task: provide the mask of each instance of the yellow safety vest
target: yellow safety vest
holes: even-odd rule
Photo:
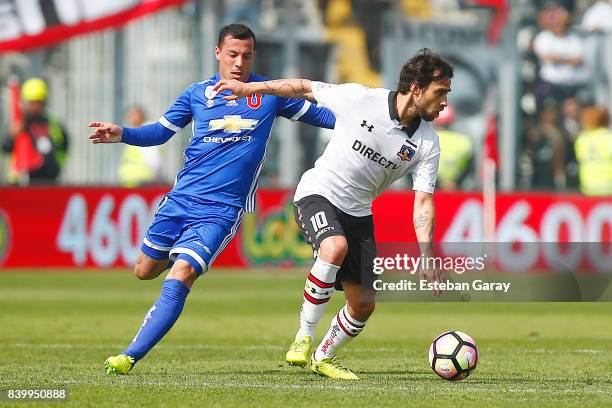
[[[119,168],[119,178],[122,186],[127,187],[135,187],[155,181],[155,172],[147,163],[143,154],[138,146],[126,145],[123,151]]]
[[[439,136],[440,148],[441,150],[438,176],[441,181],[452,182],[456,182],[466,170],[473,154],[472,142],[469,136],[448,130],[443,129],[436,131]]]
[[[606,128],[599,128],[580,133],[575,143],[575,151],[579,166],[579,178],[581,191],[586,195],[612,195],[612,132]]]
[[[55,154],[58,163],[61,167],[65,164],[67,157],[67,152],[64,146],[64,140],[66,136],[63,133],[60,125],[58,121],[53,117],[49,115],[48,117],[49,131],[52,140],[54,144]]]

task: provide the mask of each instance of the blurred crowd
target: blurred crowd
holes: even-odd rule
[[[612,194],[612,134],[609,130],[608,107],[598,105],[596,82],[603,74],[597,71],[602,62],[604,34],[612,32],[612,0],[541,0],[521,3],[518,44],[521,59],[522,95],[520,99],[521,129],[518,142],[517,188],[527,190],[566,191],[580,190],[586,194]],[[383,14],[393,7],[393,1],[330,0],[320,1],[311,0],[303,2],[302,14],[311,16],[310,21],[303,21],[314,32],[319,31],[322,22],[327,28],[328,34],[344,20],[361,28],[363,32],[367,73],[358,77],[363,84],[376,85],[381,70],[380,53],[381,30]],[[442,153],[439,187],[443,189],[466,189],[474,186],[478,166],[474,164],[474,142],[480,138],[458,132],[454,127],[457,121],[455,110],[451,107],[436,123],[443,144],[447,147]],[[226,2],[226,21],[241,19],[265,30],[278,16],[274,0],[247,1],[232,0]],[[466,7],[466,2],[451,0],[428,2],[417,2],[402,0],[400,9],[414,18],[433,17]],[[350,69],[355,71],[360,59],[358,51],[352,49]],[[339,77],[343,80],[342,68],[339,64]]]
[[[520,102],[522,121],[522,136],[518,170],[518,187],[522,189],[563,191],[579,189],[586,194],[612,194],[612,134],[609,129],[609,118],[608,107],[597,105],[597,83],[604,80],[597,71],[598,61],[604,53],[603,44],[604,35],[612,32],[612,1],[601,0],[592,2],[566,1],[541,1],[534,21],[526,20],[519,34],[519,48],[522,52],[522,64],[523,92]]]
[[[297,31],[309,38],[316,38],[334,45],[335,77],[336,82],[358,82],[373,87],[382,86],[381,38],[385,13],[400,10],[411,19],[430,20],[456,19],[476,4],[483,8],[516,6],[518,21],[517,45],[520,56],[520,79],[518,153],[516,169],[516,187],[523,190],[580,191],[586,194],[612,195],[612,135],[609,121],[610,85],[611,68],[605,69],[605,42],[612,39],[612,0],[520,0],[510,3],[505,0],[305,0],[300,2],[294,19]],[[25,122],[19,121],[0,132],[4,152],[12,155],[12,182],[23,184],[29,182],[54,183],[66,160],[68,136],[46,110],[46,84],[37,83],[38,94],[23,93]],[[443,149],[440,166],[439,187],[448,190],[477,188],[480,183],[479,149],[484,135],[471,134],[461,122],[468,122],[463,104],[449,107],[435,123]],[[286,2],[279,0],[225,0],[220,3],[220,23],[241,22],[248,24],[259,34],[274,32],[286,16]],[[142,149],[127,147],[122,154],[117,179],[124,186],[150,185],[166,181],[161,170],[161,149]],[[301,172],[311,167],[324,138],[311,129],[300,131],[300,146],[303,157]],[[31,135],[22,139],[25,145],[30,141],[34,158],[41,156],[45,162],[24,170],[16,156],[14,147],[20,133]],[[301,74],[321,78],[323,63],[307,68],[308,60],[319,61],[310,54],[300,66]],[[142,107],[133,106],[127,114],[125,123],[135,126],[146,121]],[[276,170],[262,176],[264,186],[274,186]],[[496,129],[488,123],[495,115],[482,115],[485,133]],[[266,59],[260,58],[262,73],[267,74]],[[504,17],[496,22],[501,28],[510,20]],[[37,119],[47,126],[43,129],[36,124]],[[32,127],[30,117],[38,117]],[[277,59],[267,58],[271,65]]]

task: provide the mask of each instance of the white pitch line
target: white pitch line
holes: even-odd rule
[[[192,384],[195,386],[201,386],[211,388],[243,388],[266,389],[324,389],[347,390],[381,390],[380,386],[374,385],[356,384],[347,384],[343,386],[334,384],[276,384],[254,383],[241,383],[221,382],[219,383],[204,381]],[[53,382],[57,384],[92,385],[100,385],[100,381],[66,380],[54,380]],[[167,381],[146,381],[146,385],[168,385]],[[403,386],[398,386],[393,389],[402,390],[414,391],[416,387],[411,388]],[[136,385],[143,385],[141,381]]]
[[[590,353],[594,354],[599,353],[603,353],[607,352],[605,350],[597,349],[545,349],[541,348],[541,349],[526,350],[528,351],[536,353],[557,353],[560,351],[572,352],[583,353]]]

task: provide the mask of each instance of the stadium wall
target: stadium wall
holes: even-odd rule
[[[33,188],[0,188],[0,268],[82,268],[128,267],[134,264],[146,229],[159,201],[168,190],[161,188],[130,189],[114,188]],[[496,196],[496,242],[612,242],[612,197],[590,198],[575,194],[527,193],[507,193]],[[242,267],[274,265],[292,266],[311,263],[312,253],[294,222],[291,202],[292,190],[263,190],[258,193],[257,213],[246,216],[237,236],[216,261],[215,266]],[[435,196],[437,210],[435,240],[447,242],[483,242],[483,208],[481,195],[477,193],[439,192]],[[384,194],[374,202],[376,237],[379,242],[415,242],[415,237],[411,222],[413,194],[407,191],[391,191]],[[604,252],[600,256],[611,258],[602,264],[612,265],[612,251]]]

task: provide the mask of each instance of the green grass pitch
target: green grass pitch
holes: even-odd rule
[[[354,369],[362,379],[357,382],[332,381],[284,364],[284,351],[295,333],[305,269],[240,272],[216,269],[195,284],[181,318],[165,339],[127,376],[109,376],[102,370],[105,357],[122,351],[142,322],[143,315],[159,294],[161,279],[140,282],[127,272],[105,271],[83,273],[71,272],[0,272],[0,388],[65,388],[71,392],[66,406],[280,406],[284,407],[315,406],[506,406],[510,407],[612,406],[612,303],[380,303],[366,330],[342,351],[345,365]],[[434,336],[447,329],[459,329],[473,336],[479,347],[479,367],[468,379],[454,384],[438,378],[428,366],[427,349]],[[344,298],[336,292],[316,333],[319,340]]]

